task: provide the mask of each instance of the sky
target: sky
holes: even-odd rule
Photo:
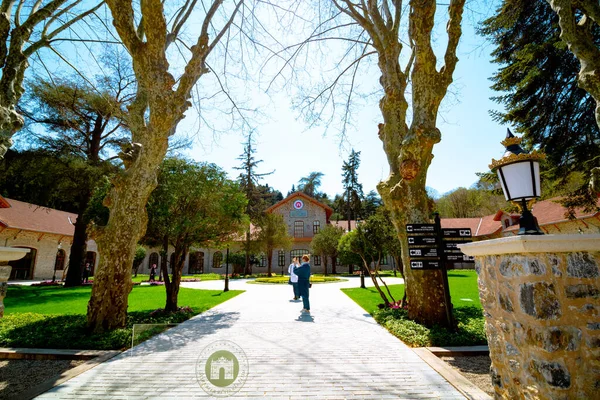
[[[365,192],[376,189],[376,185],[389,174],[388,163],[380,141],[377,136],[377,125],[382,119],[378,106],[378,98],[374,98],[355,115],[356,125],[347,132],[346,141],[341,142],[339,136],[331,132],[325,133],[325,127],[309,128],[292,107],[293,97],[280,93],[271,98],[270,106],[263,108],[267,121],[256,126],[255,158],[263,161],[257,171],[261,173],[274,171],[272,175],[266,176],[262,182],[282,192],[284,196],[303,177],[314,171],[324,172],[320,190],[332,197],[337,193],[343,193],[341,173],[343,161],[347,159],[351,148],[361,152],[361,164],[357,174]],[[489,98],[495,94],[489,87],[491,83],[489,79],[498,67],[491,63],[489,54],[494,48],[476,34],[470,17],[463,27],[463,34],[457,55],[459,59],[450,91],[443,103],[438,121],[438,127],[442,133],[442,141],[433,148],[434,158],[428,171],[427,186],[442,194],[459,187],[469,187],[477,181],[475,173],[487,171],[491,160],[502,156],[504,148],[500,143],[505,137],[506,128],[493,121],[488,110],[498,109],[498,105]],[[225,169],[233,179],[240,174],[234,168],[242,163],[236,158],[243,153],[244,137],[238,131],[216,135],[202,134],[186,154],[199,161],[213,162]],[[182,122],[181,130],[190,126],[192,117]],[[265,94],[257,91],[255,95],[257,99]]]
[[[377,124],[383,121],[378,107],[379,97],[371,96],[362,102],[353,116],[355,124],[347,130],[345,140],[341,140],[335,129],[326,129],[325,125],[309,128],[292,105],[297,99],[294,90],[265,92],[264,82],[259,85],[238,80],[236,91],[249,101],[247,105],[260,109],[262,115],[254,125],[255,158],[263,161],[256,172],[263,173],[274,172],[261,181],[286,195],[299,180],[316,170],[324,174],[320,190],[331,198],[342,191],[342,163],[347,159],[351,148],[361,152],[361,163],[358,174],[364,193],[375,190],[377,183],[389,175],[387,159],[377,135]],[[506,128],[493,121],[488,112],[500,107],[489,98],[497,94],[490,89],[490,78],[498,67],[490,62],[491,45],[475,34],[475,25],[484,15],[466,11],[463,20],[463,33],[457,54],[459,61],[453,76],[454,82],[442,104],[438,118],[438,127],[442,133],[442,140],[433,149],[434,159],[428,171],[427,186],[439,195],[460,187],[469,187],[477,181],[476,172],[486,172],[491,160],[502,156],[505,148],[499,143],[505,136]],[[193,134],[194,140],[192,148],[182,151],[184,155],[198,161],[215,163],[224,169],[233,180],[240,174],[235,168],[242,163],[237,158],[243,153],[245,137],[239,129],[222,129],[218,134],[198,123],[198,113],[195,108],[190,108],[176,130],[185,134]],[[87,76],[98,74],[98,62],[94,53],[65,43],[65,56]],[[201,78],[194,93],[204,91],[202,101],[223,106],[211,97],[210,90],[216,86],[210,75]],[[46,50],[44,69],[50,67],[58,75],[70,69]],[[379,71],[374,66],[369,72],[359,77],[362,83],[378,88]],[[444,49],[444,21],[438,24],[441,30],[434,38],[435,45]],[[194,38],[202,19],[190,18],[189,38]],[[215,122],[219,122],[220,114],[209,114]],[[322,72],[315,67],[310,72],[318,76]],[[31,68],[28,74],[41,70],[39,64],[37,69]],[[102,33],[107,41],[111,39],[108,33]],[[333,60],[337,54],[325,54]],[[258,81],[269,79],[258,75]],[[439,13],[445,13],[445,9],[440,7]],[[175,59],[170,66],[178,66]],[[173,47],[171,56],[178,51]]]

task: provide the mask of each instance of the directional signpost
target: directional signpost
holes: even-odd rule
[[[473,258],[462,253],[458,247],[459,244],[471,242],[472,233],[470,228],[458,228],[442,229],[439,217],[436,213],[435,224],[407,224],[406,228],[411,270],[441,270],[442,274],[446,301],[446,310],[449,326],[454,327],[447,274],[447,264],[456,262],[465,263],[470,263],[475,262]]]

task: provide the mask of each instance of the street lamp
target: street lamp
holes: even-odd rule
[[[507,136],[501,143],[506,147],[506,151],[500,160],[493,160],[489,167],[492,170],[496,170],[506,199],[519,205],[521,209],[520,226],[518,235],[542,235],[543,233],[537,224],[537,220],[527,208],[527,204],[532,202],[541,195],[540,176],[539,161],[545,159],[545,154],[541,153],[535,150],[528,154],[520,145],[522,139],[514,136],[508,128],[507,131]]]
[[[230,291],[229,290],[229,279],[228,275],[229,259],[229,246],[227,246],[226,255],[226,266],[225,283],[224,292]]]

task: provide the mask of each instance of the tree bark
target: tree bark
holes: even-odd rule
[[[179,308],[178,305],[178,297],[183,269],[184,269],[185,259],[188,251],[187,246],[180,244],[176,244],[175,249],[175,263],[171,268],[172,275],[170,279],[166,266],[164,267],[163,271],[166,293],[166,298],[165,311],[170,312],[177,312]]]
[[[332,261],[332,274],[335,275],[337,274],[336,267],[336,256],[333,256],[331,257]]]
[[[77,219],[75,225],[73,240],[70,251],[68,270],[65,283],[65,287],[69,287],[80,286],[82,283],[83,266],[85,261],[87,246],[87,229],[88,221],[84,218],[84,214],[90,200],[90,196],[88,196],[80,205]]]

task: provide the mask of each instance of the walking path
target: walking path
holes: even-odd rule
[[[465,398],[407,347],[381,327],[361,308],[340,291],[340,287],[358,287],[358,279],[351,278],[349,282],[313,285],[310,295],[312,313],[310,317],[301,315],[302,302],[291,302],[292,286],[247,284],[243,281],[231,281],[230,289],[242,289],[246,292],[70,380],[39,397],[69,399],[212,398],[202,388],[197,378],[197,364],[199,373],[203,372],[208,346],[222,340],[233,342],[243,350],[248,366],[247,379],[237,394],[229,394],[226,398],[305,399],[463,399]],[[223,281],[186,283],[185,287],[222,289]],[[231,350],[240,361],[243,370],[243,356]],[[399,283],[397,279],[388,279],[389,283]]]

